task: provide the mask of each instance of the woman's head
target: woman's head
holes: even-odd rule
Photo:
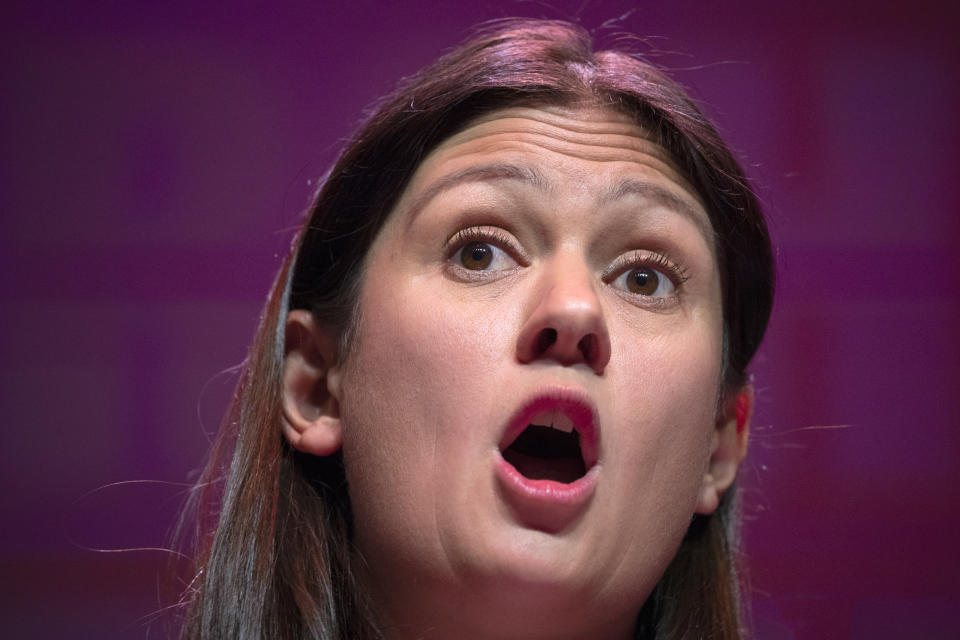
[[[373,615],[396,631],[459,624],[487,632],[538,631],[547,638],[584,628],[617,634],[725,626],[736,635],[736,607],[728,555],[729,490],[746,443],[745,418],[731,407],[751,402],[744,371],[763,334],[772,298],[772,264],[765,224],[739,168],[707,121],[672,80],[624,53],[592,53],[586,33],[565,23],[523,22],[491,29],[409,80],[378,106],[330,173],[271,298],[238,405],[239,439],[217,534],[222,544],[273,557],[259,569],[274,591],[292,590],[296,606],[275,604],[273,617],[308,628],[312,619]],[[214,541],[208,567],[231,562]],[[243,520],[253,525],[250,534],[225,531]],[[680,600],[701,613],[678,614]],[[250,603],[275,597],[262,588]]]
[[[654,67],[627,53],[616,51],[593,52],[588,32],[566,22],[508,21],[488,29],[401,84],[398,90],[378,103],[329,176],[316,201],[301,240],[293,282],[291,307],[311,309],[321,322],[337,328],[347,338],[364,254],[420,162],[437,144],[482,114],[515,105],[596,106],[612,109],[630,117],[647,131],[649,138],[665,150],[702,200],[715,234],[723,291],[725,351],[725,382],[733,388],[743,383],[745,370],[763,337],[772,304],[773,288],[772,256],[763,216],[738,164],[713,127],[678,84]]]

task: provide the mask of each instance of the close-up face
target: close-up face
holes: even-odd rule
[[[343,456],[354,515],[355,541],[375,597],[392,617],[434,593],[461,594],[465,603],[513,601],[533,618],[559,611],[594,628],[618,628],[634,617],[674,554],[694,513],[713,510],[703,490],[715,444],[722,352],[721,287],[710,224],[702,203],[665,153],[630,118],[606,108],[513,108],[482,117],[437,147],[418,168],[367,255],[359,303],[359,322],[337,391],[343,434]],[[548,601],[563,608],[537,608]]]

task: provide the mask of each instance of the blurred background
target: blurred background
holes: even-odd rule
[[[172,522],[216,430],[274,273],[313,190],[370,101],[462,39],[480,21],[516,15],[576,19],[605,42],[624,30],[644,37],[638,47],[701,98],[742,161],[766,206],[778,256],[779,292],[769,334],[753,368],[758,401],[750,453],[741,477],[754,628],[759,639],[960,637],[960,549],[960,259],[960,117],[958,11],[948,2],[729,3],[601,0],[454,3],[419,0],[266,3],[254,2],[6,2],[0,10],[0,390],[2,509],[0,536],[0,628],[6,638],[163,638],[155,614],[170,602],[158,579]]]

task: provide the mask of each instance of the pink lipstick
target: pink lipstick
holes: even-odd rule
[[[558,532],[565,528],[585,510],[595,490],[599,471],[599,432],[596,408],[590,397],[580,389],[556,386],[541,390],[521,406],[510,420],[499,445],[496,468],[500,493],[519,522],[524,526],[552,533]]]

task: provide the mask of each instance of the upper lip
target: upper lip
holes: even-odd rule
[[[530,396],[514,413],[510,419],[499,443],[499,448],[501,452],[507,449],[527,427],[535,416],[546,411],[558,411],[569,418],[580,437],[580,445],[584,463],[587,470],[596,464],[599,458],[599,436],[600,432],[599,421],[596,405],[588,394],[580,388],[564,386],[553,386],[540,389]]]

